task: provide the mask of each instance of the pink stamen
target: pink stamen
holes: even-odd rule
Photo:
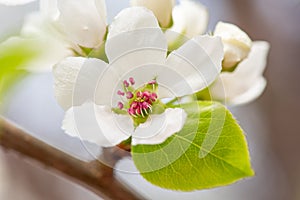
[[[134,115],[135,113],[134,114],[134,109],[130,107],[128,110],[128,112],[130,115]]]
[[[133,94],[132,92],[127,92],[126,95],[127,100],[128,99],[132,99],[134,95]]]
[[[123,83],[125,87],[129,87],[129,84],[127,80],[124,80]]]
[[[142,102],[141,106],[143,110],[144,109],[148,109],[149,105],[150,107],[149,103],[145,102]]]
[[[119,90],[118,90],[117,94],[121,96],[124,96],[125,94],[125,93]]]
[[[134,78],[130,77],[129,80],[129,81],[131,84],[132,85],[136,84],[135,83],[135,82]]]
[[[140,115],[141,113],[141,108],[140,107],[134,111],[137,113],[135,114]]]
[[[118,106],[120,110],[121,108],[121,111],[124,107],[124,104],[120,102],[118,102]]]
[[[150,113],[151,111],[152,113],[152,105],[157,99],[157,95],[158,94],[147,91],[142,91],[144,92],[139,91],[135,94],[138,98],[138,99],[132,102],[129,109],[128,108],[128,113],[133,116],[136,117],[136,115],[144,117]]]
[[[140,117],[144,118],[148,116],[152,111],[152,107],[155,102],[157,101],[158,97],[156,93],[154,92],[155,88],[155,84],[157,84],[157,80],[152,80],[148,82],[148,85],[150,85],[153,87],[153,91],[152,89],[147,90],[147,87],[145,87],[140,91],[135,91],[135,90],[132,86],[136,83],[134,78],[130,77],[128,80],[124,80],[123,82],[123,86],[124,86],[123,90],[119,90],[118,89],[117,94],[121,96],[125,96],[128,100],[129,101],[124,104],[123,102],[118,102],[118,103],[117,107],[122,110],[125,108],[127,110],[128,114],[135,118]],[[129,107],[128,103],[130,103]]]
[[[139,105],[138,102],[134,101],[131,105],[131,108],[135,109],[138,108]]]
[[[153,101],[153,102],[157,100],[157,94],[156,93],[152,93],[150,97],[151,101]]]
[[[136,94],[136,95],[138,98],[142,98],[142,94],[144,94],[140,91],[139,90]]]
[[[148,82],[149,85],[153,85],[157,83],[156,80],[152,80]]]

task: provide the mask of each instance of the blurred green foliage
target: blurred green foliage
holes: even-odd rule
[[[5,41],[0,44],[0,102],[2,102],[3,98],[8,91],[12,88],[12,86],[29,73],[26,68],[39,54],[39,49],[34,47],[35,46],[31,39],[25,39],[14,37]]]

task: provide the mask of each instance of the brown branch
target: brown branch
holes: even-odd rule
[[[77,159],[33,137],[29,135],[29,134],[9,123],[5,120],[0,118],[0,145],[7,149],[16,151],[16,152],[40,162],[48,168],[50,167],[73,179],[75,181],[105,199],[131,200],[144,199],[144,198],[135,193],[132,189],[126,187],[115,178],[112,168],[109,167],[96,160],[88,163]],[[102,158],[109,162],[112,166],[119,160],[126,155],[126,151],[121,151],[113,148],[103,150]]]

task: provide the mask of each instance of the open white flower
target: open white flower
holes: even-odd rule
[[[215,28],[214,33],[215,36],[220,36],[222,39],[224,46],[224,53],[223,68],[226,69],[234,67],[240,62],[247,57],[250,51],[252,44],[252,42],[248,35],[238,27],[235,25],[227,23],[222,22],[218,22],[218,23]]]
[[[220,100],[229,104],[235,104],[233,105],[243,104],[247,103],[255,99],[261,95],[264,90],[266,86],[266,81],[263,75],[264,70],[266,66],[268,52],[269,50],[269,44],[264,41],[254,41],[252,47],[248,57],[241,62],[233,72],[222,72],[217,80],[209,87],[209,91],[212,99],[216,100]]]
[[[110,64],[95,58],[71,57],[65,59],[54,68],[56,98],[61,106],[67,110],[63,124],[63,129],[69,134],[97,144],[101,146],[113,146],[132,136],[132,144],[158,144],[164,142],[168,137],[181,130],[185,122],[186,114],[182,108],[166,108],[160,100],[161,98],[177,97],[189,95],[201,90],[211,84],[219,74],[221,70],[221,62],[223,58],[223,46],[220,38],[212,36],[199,36],[187,42],[176,51],[174,51],[167,56],[167,42],[164,34],[160,28],[158,22],[153,13],[142,7],[133,7],[121,11],[110,26],[105,49]]]

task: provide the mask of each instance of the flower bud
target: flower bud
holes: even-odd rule
[[[204,34],[207,28],[209,15],[207,8],[199,2],[198,2],[191,0],[181,0],[179,5],[176,5],[173,10],[173,23],[172,31],[183,34],[188,38],[192,38],[198,35]]]
[[[232,24],[227,23],[219,22],[216,26],[214,33],[215,36],[221,36],[224,47],[224,51],[223,68],[227,69],[231,68],[235,66],[240,62],[247,57],[250,51],[252,44],[252,42],[248,35],[238,27]]]
[[[161,27],[165,28],[169,27],[172,23],[172,11],[173,7],[175,4],[175,0],[135,0],[131,0],[131,5],[134,6],[140,6],[145,7],[152,11],[158,20],[160,24]]]

